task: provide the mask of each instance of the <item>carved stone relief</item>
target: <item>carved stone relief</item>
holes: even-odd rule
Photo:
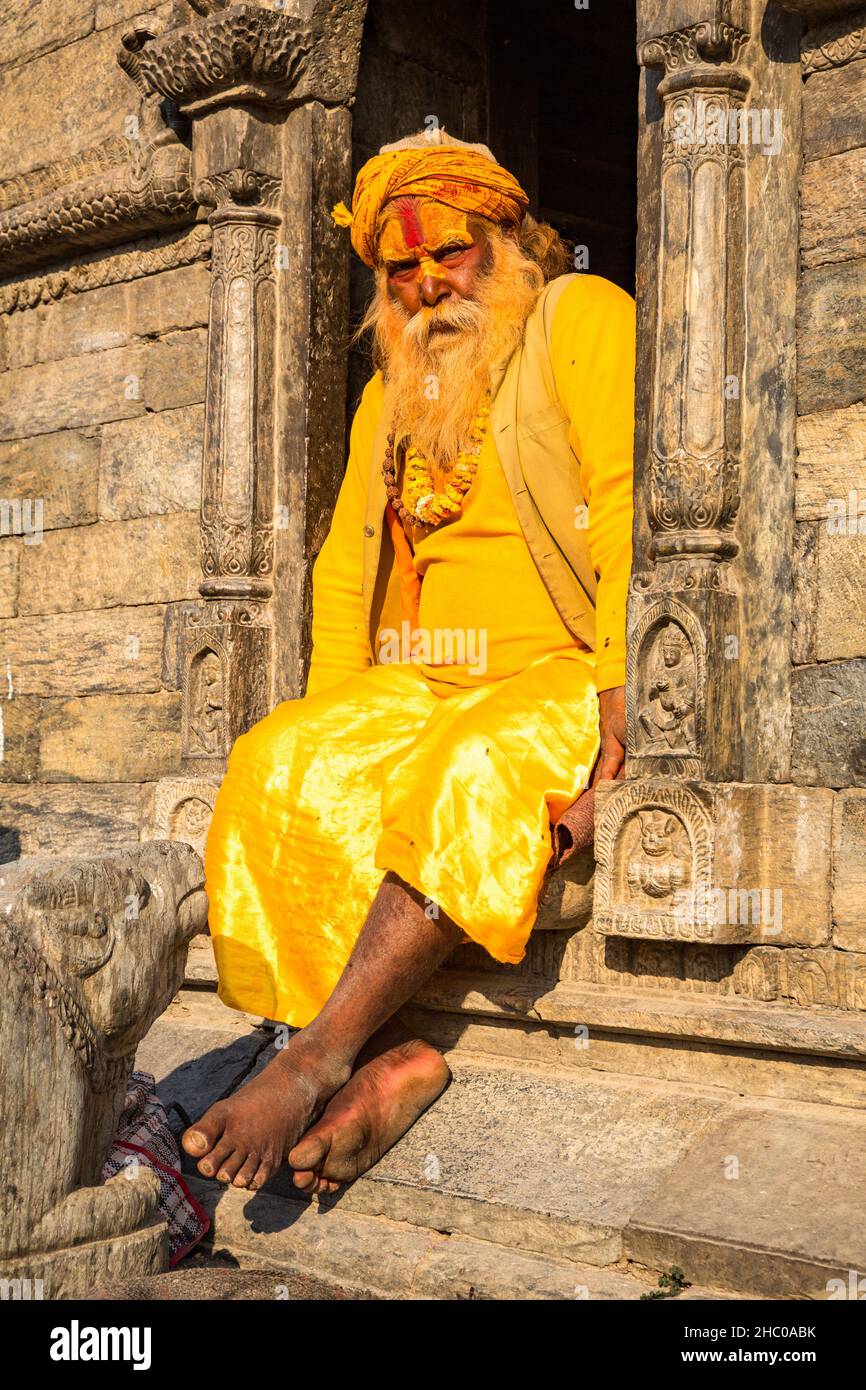
[[[616,935],[687,940],[714,939],[716,929],[711,915],[712,843],[709,808],[693,790],[681,785],[625,784],[612,791],[597,819],[595,836],[597,867],[594,919],[595,931]]]
[[[631,755],[630,776],[641,776],[654,769],[665,775],[700,776],[705,717],[706,666],[705,637],[699,623],[686,607],[667,596],[648,605],[630,636],[626,676],[628,694],[627,709]]]
[[[206,837],[212,816],[219,779],[189,778],[167,778],[158,783],[155,790],[155,833],[158,837],[188,843],[203,857]]]

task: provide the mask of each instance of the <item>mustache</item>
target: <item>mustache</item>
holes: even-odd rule
[[[448,338],[458,332],[480,332],[486,317],[484,306],[475,301],[462,299],[458,301],[443,300],[436,306],[422,308],[413,316],[408,318],[403,330],[404,341],[426,348],[437,337]]]

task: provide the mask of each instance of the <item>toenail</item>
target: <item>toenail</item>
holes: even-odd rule
[[[199,1166],[200,1172],[207,1176],[212,1176],[213,1172],[213,1164],[206,1162],[202,1162]]]
[[[217,1181],[224,1183],[229,1183],[231,1180],[228,1174],[222,1169],[217,1175]]]

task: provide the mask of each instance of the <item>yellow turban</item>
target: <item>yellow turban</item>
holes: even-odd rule
[[[381,153],[368,160],[357,175],[351,213],[340,203],[331,215],[338,224],[351,226],[351,239],[356,252],[369,267],[375,264],[377,226],[380,213],[386,203],[400,196],[428,197],[464,212],[483,216],[498,222],[520,224],[528,204],[529,199],[513,175],[487,156],[459,145],[432,145],[428,148],[405,148]]]

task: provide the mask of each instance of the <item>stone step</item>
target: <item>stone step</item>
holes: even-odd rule
[[[439,1046],[576,1068],[580,1067],[688,1083],[709,1081],[738,1092],[866,1108],[866,1012],[651,988],[630,988],[520,975],[508,970],[471,971],[447,969],[438,972],[404,1013],[410,1025]],[[211,940],[204,934],[192,942],[185,980],[189,992],[216,991],[217,977]],[[586,1046],[574,1046],[578,1034]]]
[[[263,1191],[253,1196],[190,1177],[189,1184],[212,1219],[210,1241],[214,1252],[228,1251],[242,1268],[266,1263],[269,1273],[256,1275],[256,1297],[286,1297],[279,1286],[286,1277],[299,1281],[311,1278],[339,1289],[343,1297],[454,1300],[638,1300],[660,1293],[658,1279],[643,1270],[620,1267],[605,1268],[537,1254],[467,1236],[344,1210],[341,1202],[297,1201]],[[692,1285],[677,1296],[681,1299],[728,1299],[741,1295]],[[186,1286],[182,1297],[205,1296]]]
[[[444,1050],[461,1049],[563,1067],[689,1084],[711,1083],[738,1093],[866,1109],[866,1014],[854,1010],[826,1009],[645,988],[631,989],[566,981],[556,983],[484,972],[439,971],[403,1014],[410,1026]]]
[[[439,1268],[437,1234],[467,1242],[480,1271],[491,1247],[535,1263],[525,1274],[564,1290],[576,1267],[652,1280],[675,1264],[695,1286],[771,1296],[826,1298],[836,1278],[847,1288],[850,1270],[866,1271],[866,1227],[856,1215],[866,1204],[866,1176],[854,1159],[866,1142],[866,1114],[859,1110],[744,1096],[720,1087],[690,1085],[502,1059],[455,1049],[448,1056],[455,1078],[445,1094],[368,1174],[310,1212],[285,1169],[254,1197],[193,1178],[215,1209],[217,1239],[270,1264],[292,1263],[328,1278],[383,1290],[413,1287],[405,1268]],[[183,994],[146,1040],[164,1101],[172,1101],[179,1086],[191,1116],[247,1080],[271,1055],[268,1034],[222,1006],[214,995]],[[379,1261],[389,1265],[393,1230],[416,1233],[409,1254],[392,1254],[405,1273],[371,1272],[342,1231],[347,1218],[379,1222]],[[502,1265],[502,1286],[514,1280],[511,1296],[525,1297],[517,1270]],[[331,1232],[342,1254],[332,1268],[327,1247]],[[604,1278],[592,1297],[608,1297]]]

